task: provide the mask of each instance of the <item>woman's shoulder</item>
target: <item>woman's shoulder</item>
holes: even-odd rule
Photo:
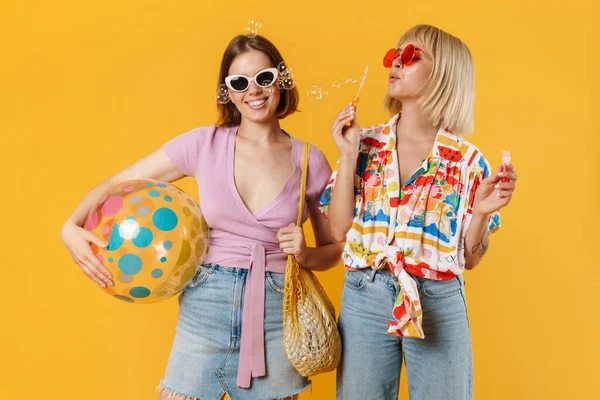
[[[442,131],[437,135],[434,151],[434,155],[452,162],[457,162],[469,170],[473,171],[477,176],[481,175],[488,176],[491,169],[488,161],[478,147],[466,138],[446,131]]]
[[[387,147],[391,139],[392,130],[392,126],[395,125],[396,118],[395,116],[390,120],[380,124],[361,129],[360,133],[361,139],[360,146],[361,152],[368,152],[370,149],[381,150]]]
[[[458,147],[461,154],[464,162],[467,162],[467,165],[471,167],[480,168],[486,171],[485,176],[489,170],[489,163],[480,149],[473,143],[463,136],[451,135],[457,138]]]
[[[298,155],[297,159],[299,160],[299,165],[301,165],[302,157],[302,149],[304,145],[308,145],[309,149],[309,167],[316,164],[320,163],[324,160],[327,160],[325,155],[319,147],[312,143],[303,141],[293,136],[288,134],[294,143],[294,147],[298,149]]]
[[[297,155],[297,167],[302,168],[302,148],[306,143],[309,147],[308,170],[307,183],[310,188],[313,184],[317,184],[320,187],[327,182],[332,172],[330,165],[324,152],[316,145],[292,137],[292,140],[295,140],[299,149]]]
[[[194,136],[198,139],[205,139],[208,137],[212,137],[218,135],[227,135],[238,127],[229,127],[219,126],[215,124],[205,126],[201,126],[191,129],[183,135],[189,135]]]
[[[193,144],[199,148],[203,148],[217,142],[226,140],[229,134],[236,131],[237,127],[224,127],[213,124],[208,126],[201,126],[190,130],[180,135],[173,140],[175,140],[179,138],[181,142],[189,145]]]
[[[327,161],[326,157],[324,153],[318,146],[311,144],[310,145],[309,164],[321,163],[323,162],[327,163]]]

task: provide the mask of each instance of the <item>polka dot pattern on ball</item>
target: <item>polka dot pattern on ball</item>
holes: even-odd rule
[[[137,247],[140,248],[144,248],[148,246],[152,243],[153,238],[153,234],[151,230],[145,227],[141,227],[138,232],[136,236],[132,239],[133,244]]]
[[[160,278],[163,274],[163,270],[158,268],[152,270],[151,275],[153,278]]]
[[[142,197],[138,195],[135,195],[130,198],[130,203],[133,204],[138,204],[142,201]]]
[[[137,298],[143,298],[148,297],[151,293],[151,292],[148,288],[144,287],[133,287],[129,292],[132,297]]]
[[[123,295],[114,294],[113,297],[130,303],[134,303],[135,301],[132,299],[126,296],[121,296]]]
[[[162,231],[170,231],[174,229],[177,225],[178,221],[177,215],[171,209],[162,207],[156,210],[153,215],[152,218],[155,227]]]
[[[114,196],[109,198],[108,198],[102,207],[101,211],[104,216],[108,217],[113,216],[118,213],[123,206],[123,197],[119,196]]]
[[[120,234],[120,228],[118,224],[115,224],[110,238],[109,241],[107,248],[108,251],[115,251],[119,249],[123,244],[124,243],[124,239]]]
[[[150,212],[150,208],[146,206],[141,206],[137,208],[137,214],[142,217],[143,217],[147,216]]]
[[[202,262],[201,258],[205,252],[205,241],[208,237],[208,231],[200,209],[192,197],[170,183],[144,179],[138,179],[119,183],[102,194],[101,199],[95,205],[84,222],[83,227],[107,243],[107,247],[92,246],[93,253],[112,275],[114,286],[104,288],[104,292],[122,301],[137,303],[150,303],[160,301],[181,291],[193,276],[197,265]]]
[[[128,275],[134,275],[141,271],[142,267],[142,262],[141,258],[137,255],[132,253],[129,253],[124,255],[119,259],[118,264],[119,269],[124,273]]]
[[[86,229],[91,231],[91,230],[95,229],[98,224],[99,218],[99,217],[98,213],[93,213],[89,218],[86,225]]]

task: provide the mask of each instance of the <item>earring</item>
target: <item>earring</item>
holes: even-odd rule
[[[295,84],[291,68],[286,65],[285,61],[281,61],[277,67],[278,73],[277,83],[277,87],[282,90],[290,90],[294,88]]]
[[[219,104],[226,104],[231,100],[227,86],[225,84],[221,84],[220,86],[219,84],[218,90],[216,96],[216,102]]]

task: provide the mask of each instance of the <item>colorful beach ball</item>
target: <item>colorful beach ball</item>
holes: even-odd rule
[[[121,183],[108,190],[99,200],[86,219],[84,227],[109,244],[106,248],[99,248],[92,244],[94,253],[113,275],[114,286],[105,288],[106,292],[121,300],[136,303],[150,303],[163,300],[178,293],[193,276],[205,252],[208,229],[197,203],[187,194],[172,184],[154,180],[134,180]]]

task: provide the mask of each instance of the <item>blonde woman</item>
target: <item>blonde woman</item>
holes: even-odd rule
[[[341,110],[332,125],[331,133],[340,152],[338,168],[333,174],[320,202],[321,210],[329,220],[334,239],[346,242],[342,258],[347,269],[339,321],[343,344],[343,361],[338,369],[337,397],[344,400],[397,399],[402,356],[406,364],[410,396],[412,400],[455,399],[473,399],[473,366],[470,333],[462,274],[480,264],[489,246],[489,234],[499,228],[499,210],[510,203],[517,177],[512,166],[505,172],[492,173],[489,164],[478,149],[460,135],[471,131],[473,123],[474,71],[470,51],[461,40],[432,26],[421,25],[412,28],[401,37],[396,48],[389,50],[383,64],[390,69],[385,105],[394,116],[387,123],[360,130],[352,105]]]

